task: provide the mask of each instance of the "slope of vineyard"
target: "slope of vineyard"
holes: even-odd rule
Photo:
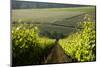
[[[55,39],[54,41],[54,39],[50,39],[46,37],[39,37],[38,32],[39,34],[39,31],[37,27],[31,24],[31,25],[24,24],[21,24],[17,25],[13,25],[12,30],[12,44],[13,56],[12,54],[13,58],[13,65],[16,65],[14,66],[18,65],[22,65],[37,64],[41,64],[42,62],[45,58],[48,52],[52,47],[54,44]]]
[[[41,9],[20,9],[16,10],[16,9],[12,11],[12,31],[11,29],[12,37],[12,62],[13,66],[32,65],[42,64],[53,63],[73,62],[95,61],[96,59],[96,40],[95,19],[95,7],[81,7],[77,8],[77,7],[75,8],[59,8]]]
[[[55,49],[52,49],[55,45],[57,45],[57,44],[55,44],[55,39],[50,39],[50,38],[44,37],[42,36],[43,37],[39,36],[39,30],[37,26],[34,25],[34,24],[26,24],[24,23],[24,24],[14,24],[12,28],[12,46],[13,48],[12,49],[13,50],[13,54],[12,57],[13,57],[13,64],[14,66],[17,66],[17,65],[19,66],[20,65],[44,64],[44,62],[46,59],[47,58],[47,55],[49,57],[49,53],[51,51],[51,54],[52,56],[50,56],[51,58],[54,58],[54,59],[49,59],[50,61],[45,63],[51,63],[51,62],[54,62],[57,63],[55,62],[56,60],[54,60],[55,59],[57,58],[55,54],[52,54],[52,52],[51,49],[53,50],[53,52],[56,52],[54,50],[57,49],[55,48]],[[94,22],[87,21],[80,24],[80,26],[82,27],[82,29],[78,29],[78,32],[74,32],[68,36],[67,38],[64,38],[64,39],[60,39],[59,43],[60,45],[64,49],[64,52],[63,55],[64,55],[65,52],[66,56],[70,56],[70,58],[69,59],[73,58],[72,59],[75,59],[78,60],[79,63],[81,61],[81,62],[84,62],[84,61],[95,61],[96,60],[96,43],[95,44],[96,36],[95,33],[97,32],[95,31],[95,23]],[[71,62],[69,60],[64,60],[64,61]],[[60,56],[58,51],[57,54]],[[63,61],[63,60],[61,60],[59,59],[59,61]],[[56,58],[54,58],[55,56]],[[54,57],[51,57],[54,56]],[[51,61],[51,60],[53,60]],[[64,57],[65,57],[65,56]],[[73,62],[73,61],[72,61]]]
[[[72,34],[67,37],[67,38],[60,40],[60,42],[59,42],[62,47],[65,51],[65,53],[71,55],[73,57],[78,58],[76,59],[80,62],[81,61],[85,62],[83,61],[95,61],[96,59],[96,43],[95,42],[96,36],[95,31],[96,33],[95,28],[95,23],[93,22],[84,22],[80,25],[82,25],[83,29],[78,32]]]

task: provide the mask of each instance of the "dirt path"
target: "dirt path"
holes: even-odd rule
[[[54,46],[51,50],[51,51],[48,56],[46,60],[45,61],[46,64],[53,63],[59,63],[72,62],[71,56],[70,58],[69,56],[65,55],[64,51],[60,45],[58,44]]]

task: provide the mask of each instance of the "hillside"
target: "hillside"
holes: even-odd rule
[[[74,4],[68,4],[54,3],[43,2],[29,1],[19,1],[13,0],[12,3],[12,9],[24,9],[37,8],[59,8],[72,7],[85,7],[90,5],[80,5],[76,4],[78,5]]]

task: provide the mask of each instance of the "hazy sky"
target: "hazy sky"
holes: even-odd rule
[[[49,2],[62,3],[66,3],[77,4],[81,4],[92,5],[96,5],[96,0],[21,0],[24,1],[36,1],[45,2]]]

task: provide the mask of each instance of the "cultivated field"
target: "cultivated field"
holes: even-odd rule
[[[76,7],[74,8],[58,8],[40,9],[18,9],[12,10],[12,49],[13,52],[12,57],[12,62],[13,66],[20,66],[31,65],[50,64],[55,63],[59,63],[80,62],[95,61],[96,59],[96,36],[95,13],[95,7]]]
[[[32,23],[40,22],[41,23],[52,23],[63,20],[64,19],[71,18],[75,16],[77,16],[88,12],[92,13],[90,12],[94,12],[95,7],[84,7],[78,8],[80,7],[76,8],[55,8],[41,9],[18,9],[12,10],[12,20],[15,21],[21,20],[26,21]]]
[[[16,23],[20,22],[19,23],[23,21],[25,23],[32,23],[38,26],[41,30],[41,32],[47,31],[51,32],[49,31],[53,32],[51,31],[61,32],[66,34],[66,33],[68,34],[74,31],[75,31],[75,29],[70,27],[71,26],[77,26],[80,22],[84,21],[83,19],[85,14],[87,14],[91,15],[93,21],[95,21],[95,7],[79,7],[75,8],[56,8],[40,9],[18,9],[12,10],[12,21],[14,21]],[[60,25],[65,25],[63,26],[58,26]],[[64,27],[65,26],[67,27]]]

